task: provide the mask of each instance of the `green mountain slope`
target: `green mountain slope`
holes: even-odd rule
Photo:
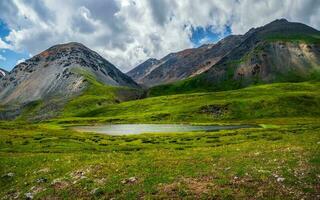
[[[304,82],[302,83],[278,83],[266,85],[248,87],[244,89],[219,92],[196,93],[155,97],[138,100],[124,102],[117,104],[110,104],[91,109],[78,115],[77,109],[71,110],[70,107],[66,111],[70,117],[62,117],[56,120],[60,123],[83,123],[90,122],[137,123],[143,122],[152,123],[167,123],[180,122],[184,123],[191,122],[209,122],[223,120],[238,120],[279,117],[299,117],[310,116],[308,117],[320,116],[320,83],[318,82]]]

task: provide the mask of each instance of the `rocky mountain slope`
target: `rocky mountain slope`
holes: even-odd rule
[[[210,67],[217,62],[230,51],[236,46],[240,44],[244,38],[244,36],[232,35],[227,37],[219,42],[215,44],[204,45],[198,48],[188,49],[176,53],[172,53],[159,60],[155,59],[149,59],[143,63],[139,65],[126,74],[131,77],[137,82],[144,85],[148,86],[152,86],[166,83],[170,83],[175,81],[184,79],[190,77],[192,77],[205,71]]]
[[[140,87],[131,78],[124,74],[113,65],[95,52],[89,49],[83,45],[78,43],[68,43],[54,46],[16,66],[14,68],[9,74],[0,80],[0,100],[1,104],[25,103],[41,99],[48,98],[48,99],[60,97],[64,98],[79,94],[88,87],[89,84],[88,79],[93,79],[106,85],[117,86],[124,86],[136,88]]]
[[[244,35],[244,39],[241,44],[232,49],[227,55],[220,59],[217,63],[213,65],[205,72],[195,77],[175,83],[153,88],[151,93],[156,94],[178,93],[195,91],[208,90],[215,91],[220,90],[235,89],[247,86],[253,84],[277,82],[295,82],[316,79],[320,79],[320,33],[319,31],[301,23],[295,23],[289,22],[284,19],[280,19],[272,22],[262,27],[250,30]]]
[[[8,72],[5,70],[1,68],[0,69],[0,79],[5,76]]]

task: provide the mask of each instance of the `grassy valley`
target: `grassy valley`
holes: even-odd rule
[[[81,44],[73,42],[54,46],[16,66],[12,71],[0,79],[0,199],[188,199],[320,199],[320,60],[319,31],[308,26],[281,19],[272,22],[262,27],[250,29],[245,35],[230,36],[218,43],[170,54],[161,60],[152,59],[147,61],[131,73],[140,80],[142,74],[151,85],[140,85],[98,54]],[[149,133],[117,136],[80,131],[79,126],[117,125],[118,124],[148,124],[211,125],[249,125],[244,128],[209,131]],[[156,83],[169,83],[160,86]]]
[[[104,199],[135,199],[139,198],[156,199],[171,198],[182,199],[189,198],[204,199],[208,198],[227,199],[252,198],[271,199],[310,199],[315,198],[319,190],[319,175],[320,167],[319,156],[320,128],[319,124],[320,86],[319,82],[304,82],[302,83],[281,83],[249,87],[244,89],[229,91],[162,96],[124,102],[113,102],[114,95],[100,96],[87,92],[70,102],[65,108],[59,118],[31,124],[21,120],[9,122],[5,121],[0,122],[0,129],[1,195],[6,199],[29,196],[39,199],[45,198]],[[249,128],[211,132],[203,132],[147,134],[128,136],[109,136],[100,134],[75,132],[72,128],[73,125],[103,123],[180,123],[203,124],[258,124],[262,128]],[[75,106],[74,102],[82,102],[82,105],[92,105],[93,109],[88,110]],[[102,102],[112,102],[107,104],[99,104],[93,99],[101,98]],[[116,92],[116,87],[111,90]]]

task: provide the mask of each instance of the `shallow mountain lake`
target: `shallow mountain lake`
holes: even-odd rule
[[[83,132],[92,132],[110,135],[116,136],[119,135],[132,135],[146,133],[170,133],[185,132],[208,131],[213,131],[224,130],[244,128],[255,128],[259,126],[247,125],[197,125],[175,124],[115,124],[109,125],[93,126],[79,126],[73,127],[75,130]]]

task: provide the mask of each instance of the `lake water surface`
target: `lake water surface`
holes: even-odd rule
[[[248,125],[222,125],[224,126],[216,125],[197,125],[175,124],[109,124],[111,125],[91,126],[80,126],[74,127],[75,130],[83,132],[92,132],[105,134],[110,135],[129,135],[147,133],[164,133],[183,132],[206,131],[213,131],[233,129],[246,128],[253,128],[258,126]]]

